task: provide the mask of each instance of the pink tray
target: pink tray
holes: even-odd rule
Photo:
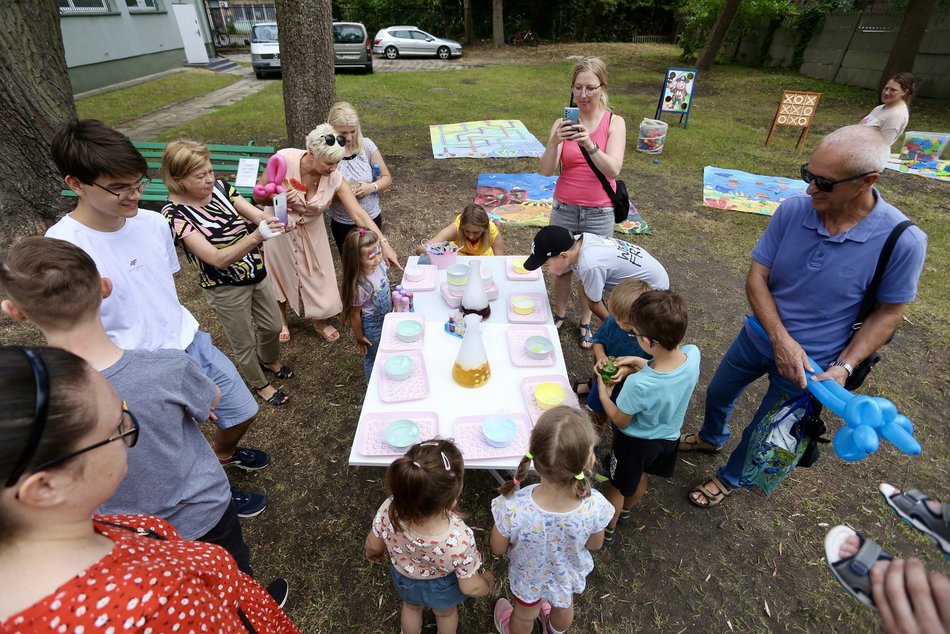
[[[545,293],[533,292],[512,292],[508,297],[507,303],[508,319],[510,323],[533,324],[545,323],[549,320],[548,311],[548,298]],[[526,296],[535,299],[535,308],[532,313],[525,315],[518,314],[513,309],[511,303],[513,297],[519,297]]]
[[[518,456],[522,455],[528,450],[531,430],[534,422],[526,415],[521,413],[504,413],[516,423],[517,432],[512,442],[504,448],[494,447],[486,442],[482,433],[482,424],[488,414],[476,416],[467,416],[456,419],[453,423],[453,433],[454,441],[466,460],[472,460]]]
[[[522,391],[529,415],[533,423],[537,421],[538,417],[545,411],[538,407],[534,398],[533,391],[535,386],[541,383],[548,382],[555,382],[561,384],[565,390],[565,400],[563,404],[569,406],[578,407],[577,396],[572,390],[567,380],[564,376],[556,375],[549,375],[545,376],[536,376],[524,378],[521,383]]]
[[[551,339],[547,329],[541,326],[521,325],[512,325],[507,328],[507,337],[511,362],[518,367],[541,367],[554,365],[555,355],[554,348],[545,358],[537,359],[529,356],[525,348],[525,341],[531,336],[541,336]]]
[[[514,281],[530,281],[539,279],[541,271],[540,268],[525,274],[516,272],[514,268],[514,262],[523,258],[519,257],[510,257],[506,259],[505,269],[507,278]]]
[[[398,351],[421,350],[425,336],[425,325],[426,321],[424,313],[388,313],[384,319],[384,322],[380,340],[380,351]],[[404,342],[398,338],[395,329],[397,324],[401,321],[409,319],[421,322],[423,329],[422,336],[414,342]]]
[[[460,293],[456,294],[451,291],[451,287],[447,282],[443,282],[440,286],[440,290],[442,298],[450,308],[459,308],[464,292],[463,286]],[[499,288],[493,281],[486,290],[486,294],[489,301],[493,301],[498,298]]]
[[[429,389],[426,370],[422,354],[418,351],[407,351],[402,353],[412,358],[414,363],[412,372],[408,378],[402,381],[393,381],[387,377],[384,368],[385,359],[395,354],[377,354],[374,371],[378,372],[379,395],[382,401],[391,403],[423,399],[428,395]]]
[[[415,265],[424,271],[423,279],[416,281],[408,280],[404,273],[401,284],[405,290],[416,292],[431,291],[436,288],[437,267],[433,265]]]
[[[434,412],[393,412],[364,414],[361,419],[363,430],[359,453],[365,456],[402,456],[406,451],[391,447],[385,440],[385,430],[389,423],[397,419],[403,418],[413,420],[418,426],[420,431],[419,442],[438,436],[439,422],[438,415]]]

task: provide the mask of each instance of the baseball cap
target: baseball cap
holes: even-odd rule
[[[560,226],[550,225],[539,230],[533,240],[531,254],[525,261],[524,268],[528,270],[535,270],[542,266],[547,259],[570,249],[575,244],[575,238],[568,229]]]

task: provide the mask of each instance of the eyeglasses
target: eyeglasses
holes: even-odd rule
[[[637,339],[641,337],[647,339],[652,346],[655,340],[651,337],[631,330],[627,332],[627,333],[630,338]]]
[[[833,180],[818,176],[809,171],[806,164],[801,165],[801,179],[810,185],[813,181],[818,189],[823,192],[829,192],[833,191],[835,185],[860,179],[871,174],[878,174],[881,172],[875,171],[871,171],[846,178],[837,180]]]
[[[127,198],[131,196],[136,192],[143,192],[153,180],[149,178],[143,178],[139,183],[115,189],[108,188],[91,181],[87,184],[93,185],[113,195],[117,198]]]
[[[572,87],[572,92],[574,95],[593,94],[602,87],[602,85],[592,86],[576,86],[576,85]]]
[[[43,463],[34,468],[30,472],[35,473],[65,462],[82,454],[120,439],[130,448],[136,445],[139,432],[139,425],[135,417],[128,409],[127,404],[123,401],[120,421],[116,429],[116,433],[108,438],[77,450],[66,455]]]
[[[328,146],[332,146],[336,144],[344,148],[346,140],[344,136],[340,135],[327,134],[322,137]]]

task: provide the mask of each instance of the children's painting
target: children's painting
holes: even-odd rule
[[[493,221],[502,224],[543,227],[549,225],[554,190],[557,180],[556,176],[547,177],[534,173],[512,174],[486,173],[479,175],[474,202],[485,207]],[[626,234],[649,234],[649,227],[631,201],[630,214],[625,222],[615,225],[615,232]]]
[[[697,73],[697,69],[668,68],[659,100],[655,118],[660,119],[662,113],[668,112],[680,115],[680,120],[685,128],[688,123],[689,112],[692,104],[692,93],[694,89]]]
[[[453,124],[430,125],[430,135],[434,159],[463,158],[495,158],[540,157],[544,152],[544,147],[527,129],[520,120],[485,120]]]
[[[794,179],[772,176],[766,176],[711,166],[704,167],[703,188],[704,206],[771,216],[783,200],[795,196],[804,194],[808,185],[800,179]]]
[[[912,174],[946,182],[950,182],[950,160],[941,160],[943,154],[950,141],[950,133],[942,133],[910,131],[905,134],[903,145],[899,155],[893,155],[885,167],[899,172]]]

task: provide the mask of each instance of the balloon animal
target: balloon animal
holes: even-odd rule
[[[253,191],[254,195],[259,198],[263,198],[270,195],[283,193],[284,189],[282,184],[286,178],[287,166],[285,158],[278,154],[274,154],[268,161],[266,168],[266,176],[268,181],[265,185],[258,184],[254,186]]]

